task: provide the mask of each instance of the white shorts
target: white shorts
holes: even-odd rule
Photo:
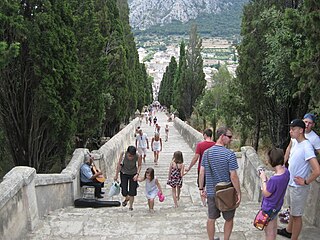
[[[302,187],[296,187],[290,186],[288,187],[289,191],[289,198],[290,214],[293,216],[301,216],[303,215],[307,200],[310,189],[310,186]]]
[[[147,148],[138,148],[138,153],[141,157],[142,155],[146,156],[147,150]]]

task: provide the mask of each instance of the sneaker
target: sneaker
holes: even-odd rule
[[[218,237],[214,237],[214,240],[220,240],[220,238]]]
[[[287,210],[285,210],[281,212],[277,215],[280,217],[285,217],[289,215],[289,211]]]
[[[97,194],[96,198],[100,199],[104,197],[102,195],[98,195]]]
[[[292,233],[287,232],[286,228],[282,228],[284,229],[277,229],[277,234],[288,238],[291,238]]]
[[[287,217],[280,217],[280,221],[281,223],[288,224],[289,222],[289,216],[285,216]]]

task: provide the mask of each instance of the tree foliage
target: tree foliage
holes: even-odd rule
[[[184,120],[189,119],[193,111],[193,107],[197,99],[203,92],[204,88],[206,84],[205,75],[203,71],[203,60],[201,54],[202,45],[202,41],[197,33],[197,28],[195,24],[191,29],[190,33],[189,42],[185,55],[182,51],[183,44],[181,44],[180,49],[180,56],[179,65],[174,88],[175,90],[175,98],[174,104],[177,109],[179,113],[179,117]]]
[[[1,83],[0,92],[0,123],[4,133],[2,140],[7,142],[15,165],[25,165],[34,167],[40,172],[52,171],[54,165],[58,166],[57,171],[64,167],[64,158],[74,146],[74,135],[84,139],[81,146],[85,146],[86,140],[92,137],[111,136],[116,133],[121,122],[126,122],[137,107],[141,107],[151,101],[151,82],[147,75],[144,65],[139,63],[138,55],[128,20],[128,6],[125,0],[112,0],[108,1],[100,0],[69,0],[21,1],[8,0],[0,2],[0,79]]]

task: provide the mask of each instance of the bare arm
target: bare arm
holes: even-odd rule
[[[180,169],[181,173],[181,176],[184,176],[186,174],[185,169],[185,168],[184,164],[181,164],[181,171]]]
[[[171,162],[169,167],[168,176],[168,181],[170,178],[172,167],[172,162]]]
[[[162,193],[162,189],[160,184],[158,180],[159,179],[155,179],[155,182],[157,186],[159,191]]]
[[[195,165],[198,160],[200,156],[200,154],[196,153],[192,159],[192,160],[188,168],[186,168],[186,171],[190,171],[193,166]]]
[[[285,152],[284,159],[284,163],[286,163],[287,162],[289,158],[290,152],[292,146],[292,142],[291,140]]]
[[[122,160],[125,153],[123,151],[120,156],[116,167],[116,171],[114,179],[116,181],[118,181],[118,175],[120,171],[121,166],[120,165]]]
[[[315,180],[316,180],[319,175],[320,177],[320,169],[319,164],[316,158],[315,157],[311,159],[310,158],[309,162],[311,166],[311,173],[308,178],[304,179],[302,177],[298,176],[294,176],[294,180],[296,184],[300,185],[304,185],[309,184]]]
[[[153,152],[153,148],[154,136],[151,141],[151,149]]]
[[[268,197],[271,196],[271,193],[267,191],[267,182],[268,180],[266,176],[264,171],[261,171],[260,174],[261,183],[261,187],[262,193],[264,197]]]
[[[241,199],[240,181],[239,180],[236,170],[231,170],[230,172],[230,176],[232,183],[235,188],[237,192],[238,199],[237,203],[240,203]]]
[[[138,158],[138,164],[137,173],[134,177],[133,180],[136,181],[138,180],[138,177],[140,173],[142,165],[142,156],[141,154]]]

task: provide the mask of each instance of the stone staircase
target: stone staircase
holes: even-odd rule
[[[193,149],[191,149],[173,126],[172,122],[168,123],[164,113],[156,113],[161,129],[161,135],[163,139],[163,150],[160,154],[159,162],[159,166],[154,166],[153,159],[153,153],[149,149],[146,162],[143,166],[141,173],[144,174],[146,167],[153,167],[163,189],[164,194],[166,198],[164,202],[155,201],[155,213],[149,213],[147,203],[144,191],[145,187],[145,183],[141,182],[133,207],[133,211],[129,211],[128,207],[96,208],[78,208],[70,207],[57,210],[44,217],[36,229],[25,238],[37,240],[46,239],[90,240],[88,239],[119,240],[127,239],[134,240],[144,240],[148,239],[157,240],[175,240],[180,239],[193,240],[208,239],[206,231],[207,208],[202,206],[196,182],[197,180],[197,171],[195,165],[187,175],[185,175],[178,208],[173,208],[174,204],[171,194],[171,187],[166,184],[169,165],[173,155],[173,152],[179,150],[183,152],[184,162],[186,166],[188,166],[194,154]],[[231,240],[255,240],[264,238],[264,233],[257,230],[252,226],[252,222],[255,215],[260,206],[258,202],[251,202],[247,197],[244,191],[241,204],[236,213],[233,232],[231,236]],[[319,234],[319,230],[312,228],[305,228],[302,239],[307,240],[318,239]],[[121,203],[123,199],[120,195],[110,199],[106,196],[113,180],[114,174],[107,177],[105,190],[106,192],[104,200],[119,200]],[[143,132],[147,133],[150,143],[154,132],[154,127],[146,125],[143,120],[141,126]],[[223,225],[224,221],[220,218],[217,222],[216,227],[216,235],[223,239]],[[170,129],[168,142],[164,142],[164,132],[165,124],[169,124]],[[278,239],[284,239],[279,236]]]

